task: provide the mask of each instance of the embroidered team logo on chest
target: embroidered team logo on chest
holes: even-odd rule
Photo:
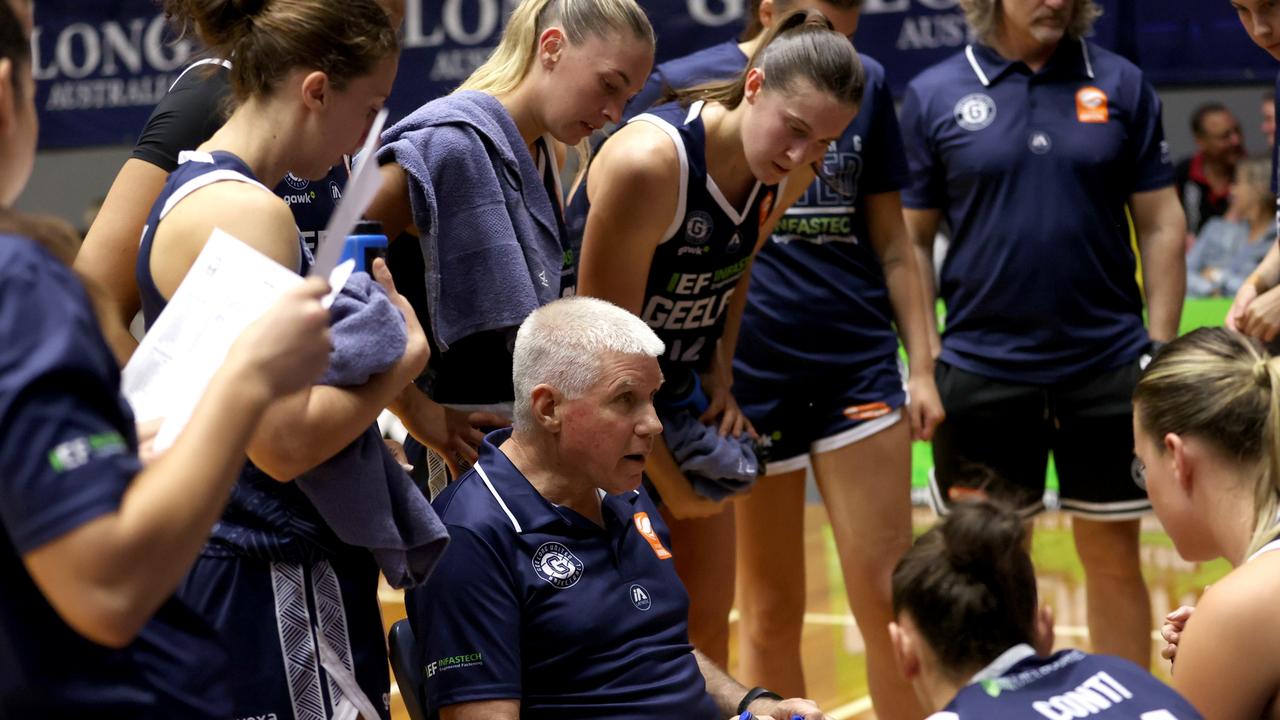
[[[540,546],[532,558],[532,565],[535,572],[539,577],[559,589],[566,589],[576,584],[583,574],[584,564],[563,544],[556,542],[547,542]]]
[[[688,214],[685,226],[685,235],[688,242],[693,245],[701,245],[706,243],[710,238],[714,229],[714,221],[709,213],[696,209]]]
[[[285,181],[288,186],[296,190],[301,190],[306,189],[309,185],[309,180],[296,176],[292,173],[288,173],[285,178]]]
[[[977,131],[989,127],[996,117],[996,106],[991,97],[983,93],[974,93],[962,97],[955,106],[954,111],[955,120],[960,127],[969,131]]]

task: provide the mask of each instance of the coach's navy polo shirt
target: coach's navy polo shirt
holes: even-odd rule
[[[1142,318],[1142,300],[1135,278],[1135,258],[1126,204],[1131,195],[1172,185],[1175,178],[1162,131],[1160,101],[1138,68],[1121,57],[1089,43],[1065,38],[1045,66],[1035,74],[1022,62],[1009,62],[990,48],[977,44],[920,74],[909,84],[902,109],[902,127],[912,178],[902,200],[908,208],[941,210],[953,234],[938,289],[948,308],[941,359],[971,372],[1008,381],[1047,385],[1084,372],[1104,370],[1136,359],[1149,342]]]
[[[432,503],[450,530],[451,544],[426,584],[407,593],[408,615],[418,641],[428,704],[434,713],[449,705],[481,700],[520,699],[522,720],[636,720],[678,717],[690,720],[719,718],[687,638],[688,598],[671,561],[668,531],[645,490],[602,498],[603,528],[568,508],[556,506],[543,498],[498,448],[510,435],[510,429],[491,432],[480,446],[478,463]]]
[[[29,239],[0,234],[0,525],[0,718],[226,718],[231,712],[221,688],[225,658],[206,625],[192,611],[170,598],[130,645],[118,650],[97,645],[77,633],[60,618],[28,574],[21,557],[118,508],[126,489],[139,468],[133,415],[119,394],[119,369],[100,332],[86,294],[70,270]]]

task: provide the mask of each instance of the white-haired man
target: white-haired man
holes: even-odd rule
[[[452,544],[430,581],[407,595],[408,616],[418,640],[430,712],[443,720],[588,720],[670,718],[709,720],[748,710],[759,717],[825,719],[810,700],[783,699],[758,687],[749,691],[691,648],[687,635],[688,597],[672,565],[668,532],[654,504],[640,484],[646,458],[662,427],[651,402],[663,380],[657,360],[665,348],[653,331],[635,315],[599,299],[577,297],[558,300],[533,312],[520,327],[514,349],[514,428],[490,433],[481,445],[477,463],[433,502],[451,532]]]
[[[960,0],[977,41],[911,80],[904,99],[901,124],[912,178],[902,196],[909,230],[923,251],[919,256],[933,277],[931,245],[944,215],[953,235],[938,286],[948,310],[936,373],[947,418],[935,433],[933,499],[940,509],[966,493],[960,480],[976,466],[992,469],[1019,493],[1010,499],[1028,515],[1042,511],[1047,457],[1054,452],[1062,508],[1072,514],[1075,542],[1085,570],[1092,647],[1145,665],[1149,664],[1151,613],[1138,555],[1139,517],[1151,509],[1144,492],[1131,481],[1133,453],[1131,397],[1142,356],[1177,334],[1185,281],[1185,223],[1162,130],[1160,101],[1138,66],[1083,39],[1101,11],[1093,0]],[[1135,279],[1134,240],[1142,261],[1143,289]],[[1149,323],[1143,325],[1144,290]]]

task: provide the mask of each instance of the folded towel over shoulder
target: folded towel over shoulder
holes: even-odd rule
[[[369,549],[390,584],[398,589],[422,583],[435,566],[450,537],[428,501],[387,449],[375,423],[343,450],[320,465],[294,480],[339,538],[348,544]],[[364,273],[354,273],[331,308],[333,348],[329,368],[319,382],[336,386],[357,386],[366,383],[371,376],[389,370],[402,357],[407,341],[404,318],[379,285]]]
[[[558,297],[564,253],[556,212],[537,168],[511,116],[497,99],[482,92],[464,91],[429,102],[384,132],[377,156],[380,163],[396,162],[408,175],[410,204],[423,256],[430,331],[441,351],[463,337],[485,331],[518,327],[528,314]]]

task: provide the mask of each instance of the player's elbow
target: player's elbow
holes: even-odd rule
[[[54,609],[66,624],[79,634],[92,642],[109,648],[120,649],[129,645],[140,633],[152,614],[122,589],[108,588],[98,588],[79,593],[78,599],[61,602],[51,599]]]

